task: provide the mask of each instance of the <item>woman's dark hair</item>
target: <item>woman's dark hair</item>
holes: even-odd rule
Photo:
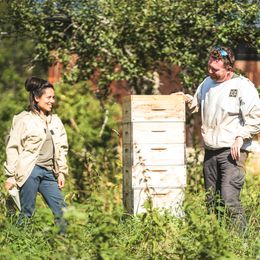
[[[54,89],[53,85],[47,81],[43,79],[39,78],[33,76],[33,77],[28,78],[25,82],[25,88],[29,93],[29,105],[28,110],[34,111],[39,111],[35,97],[41,98],[40,97],[45,93],[45,89],[50,88]]]

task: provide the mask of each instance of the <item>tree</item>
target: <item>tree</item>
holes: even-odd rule
[[[59,0],[55,1],[49,0],[41,1],[15,0],[10,3],[10,16],[14,22],[14,28],[21,33],[29,33],[34,40],[36,45],[35,60],[50,60],[50,51],[55,50],[62,62],[66,64],[71,53],[77,54],[79,58],[74,67],[66,77],[70,80],[89,79],[95,70],[99,69],[99,85],[101,95],[106,95],[107,87],[112,80],[124,78],[137,93],[152,92],[154,70],[160,72],[160,64],[176,64],[182,68],[182,81],[184,88],[192,90],[205,75],[205,65],[209,49],[216,44],[227,44],[235,49],[239,42],[259,49],[260,44],[259,29],[256,24],[259,14],[259,0],[207,0],[199,1],[177,0],[135,0],[131,1],[123,0]],[[148,84],[148,88],[144,89],[144,84]]]

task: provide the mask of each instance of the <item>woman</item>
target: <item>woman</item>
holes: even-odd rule
[[[37,192],[41,193],[43,197],[55,216],[55,220],[58,225],[62,225],[62,210],[65,206],[64,200],[60,190],[64,187],[65,181],[64,177],[68,171],[66,160],[67,150],[68,150],[67,137],[64,126],[57,115],[51,113],[55,100],[54,86],[41,78],[31,77],[25,81],[25,87],[29,94],[29,106],[28,111],[24,111],[13,118],[13,122],[9,138],[6,149],[7,158],[5,164],[5,172],[8,177],[5,184],[5,189],[10,190],[15,186],[19,186],[20,192],[21,210],[18,223],[22,223],[24,218],[31,218],[34,212]]]

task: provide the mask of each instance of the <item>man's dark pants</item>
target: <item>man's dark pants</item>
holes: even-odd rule
[[[209,208],[214,209],[216,206],[216,195],[220,195],[221,202],[225,205],[233,221],[237,226],[239,230],[244,230],[246,226],[246,220],[244,210],[241,204],[240,199],[240,192],[243,186],[245,177],[245,161],[247,157],[247,152],[241,150],[241,153],[239,161],[233,160],[230,153],[230,148],[222,148],[224,149],[212,150],[205,150],[204,165],[204,174],[205,186],[207,193],[207,203]]]

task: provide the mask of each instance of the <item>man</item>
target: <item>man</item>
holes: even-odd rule
[[[240,75],[235,74],[233,70],[234,60],[234,55],[230,48],[222,47],[215,47],[211,50],[208,62],[208,70],[209,76],[199,86],[193,98],[189,95],[185,95],[185,99],[190,108],[194,112],[201,111],[202,125],[201,130],[205,147],[205,156],[203,166],[204,177],[207,194],[207,203],[210,210],[215,204],[216,195],[219,195],[234,222],[240,230],[244,230],[246,226],[246,220],[244,211],[240,201],[240,192],[244,182],[244,165],[252,140],[252,135],[260,132],[260,105],[259,96],[256,89],[251,81]]]

